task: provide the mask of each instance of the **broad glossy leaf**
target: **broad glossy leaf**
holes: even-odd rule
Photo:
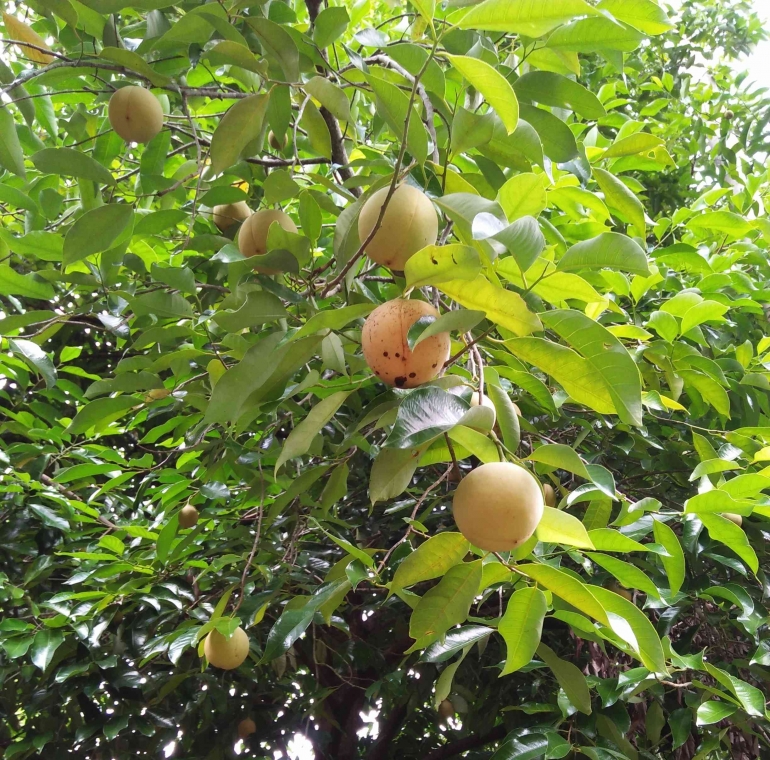
[[[756,552],[751,546],[744,530],[730,520],[715,513],[698,515],[701,521],[707,529],[712,539],[724,544],[733,551],[756,573],[759,567]]]
[[[309,449],[313,440],[334,415],[350,394],[350,391],[340,391],[329,396],[317,403],[308,414],[291,432],[285,442],[283,448],[275,466],[275,471],[278,472],[283,464],[293,458],[304,455]]]
[[[138,54],[128,49],[108,46],[104,46],[99,53],[99,57],[120,65],[128,69],[140,74],[148,79],[157,87],[162,87],[170,83],[171,79],[167,76],[158,72],[151,66]]]
[[[600,157],[603,159],[637,155],[643,153],[648,153],[664,144],[661,138],[651,134],[643,132],[636,133],[616,140]]]
[[[346,95],[343,90],[331,82],[326,77],[315,76],[307,82],[304,86],[305,91],[311,95],[317,100],[331,113],[338,119],[346,122],[351,120],[350,105]]]
[[[102,206],[88,211],[76,221],[68,231],[64,240],[63,257],[63,265],[68,265],[92,255],[109,249],[132,222],[133,216],[133,209],[130,205],[113,203]]]
[[[493,628],[473,625],[457,628],[448,632],[444,640],[433,644],[425,650],[419,659],[424,662],[443,662],[470,644],[481,641],[490,636],[494,632]]]
[[[558,657],[554,651],[544,643],[540,643],[537,649],[537,653],[551,670],[572,704],[581,712],[587,715],[591,714],[591,698],[586,679],[583,673],[573,664]]]
[[[52,388],[56,385],[57,379],[57,371],[51,359],[40,346],[32,341],[19,338],[14,339],[9,339],[9,345],[14,354],[19,355],[35,369],[40,373],[44,380],[47,388]]]
[[[582,522],[576,517],[564,511],[546,506],[541,520],[536,529],[536,535],[539,541],[553,543],[585,549],[593,549],[594,546]]]
[[[545,247],[546,242],[537,220],[530,216],[524,216],[493,235],[493,239],[503,244],[512,255],[521,273],[527,273]],[[506,262],[500,261],[497,266],[504,267]]]
[[[36,634],[30,652],[30,659],[40,670],[45,671],[51,663],[58,647],[64,642],[64,636],[61,631],[42,628]]]
[[[284,318],[288,315],[280,299],[273,294],[265,291],[253,291],[248,294],[247,299],[241,307],[234,311],[224,310],[217,312],[213,318],[214,322],[228,332],[235,332],[258,325]]]
[[[603,0],[598,4],[597,9],[609,11],[617,19],[646,34],[655,35],[662,34],[674,28],[668,18],[664,9],[653,0]]]
[[[644,207],[634,193],[619,179],[610,173],[598,167],[594,167],[593,172],[604,195],[608,206],[620,212],[633,225],[643,234],[646,228]]]
[[[372,504],[393,499],[403,493],[410,484],[418,465],[423,448],[381,448],[372,465],[369,483],[369,497]]]
[[[643,249],[631,238],[618,233],[608,232],[588,240],[582,241],[572,246],[559,261],[557,266],[560,271],[579,271],[585,269],[595,269],[605,267],[647,276],[649,273],[647,257]]]
[[[95,426],[102,428],[123,416],[133,407],[138,405],[138,399],[128,396],[118,396],[98,399],[90,402],[79,410],[66,430],[71,435],[83,434]]]
[[[413,324],[407,335],[409,348],[412,350],[423,341],[431,336],[445,332],[451,332],[456,331],[463,334],[469,331],[485,318],[484,312],[458,309],[447,312],[436,319],[429,317],[424,317]]]
[[[696,718],[696,722],[698,726],[710,725],[721,721],[731,716],[739,709],[737,705],[730,703],[711,700],[701,704],[697,709]]]
[[[115,180],[110,172],[98,162],[83,152],[69,148],[48,148],[33,154],[31,161],[40,172],[87,179],[106,184],[114,184]]]
[[[324,329],[339,330],[355,320],[366,316],[376,307],[372,304],[355,304],[335,310],[320,311],[309,318],[305,324],[291,337],[293,341]]]
[[[529,563],[529,564],[518,565],[518,569],[537,582],[585,614],[589,615],[608,627],[609,623],[606,612],[601,604],[593,593],[593,588],[586,585],[572,576],[549,565]]]
[[[47,282],[32,272],[21,274],[7,264],[1,264],[0,269],[0,294],[8,296],[20,296],[34,300],[51,301],[55,296],[55,292],[51,284]]]
[[[545,188],[541,176],[533,173],[524,173],[512,176],[498,191],[497,200],[504,212],[509,222],[513,222],[518,219],[525,216],[536,217],[544,210],[547,204]]]
[[[646,546],[611,528],[599,528],[587,531],[591,540],[598,551],[627,553],[634,551],[648,551]]]
[[[266,94],[259,94],[250,96],[239,101],[229,109],[219,122],[211,139],[210,155],[211,163],[210,171],[214,174],[218,174],[236,163],[241,153],[247,145],[259,136],[270,97]]]
[[[543,328],[536,314],[530,311],[520,295],[493,284],[481,274],[474,281],[454,280],[440,283],[439,289],[466,308],[473,310],[484,311],[488,319],[518,335],[527,335]]]
[[[0,166],[22,178],[26,177],[23,151],[16,130],[13,116],[9,107],[4,105],[0,110]]]
[[[460,421],[469,408],[468,403],[456,396],[436,386],[426,386],[412,391],[400,404],[395,423],[384,445],[388,447],[402,449],[415,448],[450,430]]]
[[[497,418],[497,424],[500,430],[504,444],[509,451],[514,452],[518,449],[521,437],[520,426],[517,412],[509,396],[500,386],[493,384],[487,384],[487,392],[495,407]]]
[[[661,595],[655,585],[643,571],[636,566],[613,557],[596,553],[590,552],[586,554],[596,563],[612,574],[621,584],[629,588],[635,588],[659,600]]]
[[[542,733],[532,733],[509,738],[505,740],[492,756],[489,760],[536,760],[542,757],[544,752],[549,748],[549,740]],[[557,757],[557,755],[545,755],[548,756]]]
[[[542,142],[543,152],[552,160],[561,163],[567,162],[577,158],[579,154],[575,138],[568,125],[551,112],[522,102],[520,109],[521,119],[534,129]]]
[[[404,559],[398,567],[389,588],[389,596],[400,590],[424,581],[444,576],[451,568],[460,563],[470,550],[470,543],[462,534],[455,532],[442,532],[428,539]]]
[[[711,300],[704,300],[688,309],[682,318],[680,333],[683,335],[695,327],[706,322],[724,322],[723,315],[728,311],[729,307],[719,302]]]
[[[313,30],[313,41],[322,49],[327,47],[336,41],[345,31],[350,21],[350,18],[346,8],[338,6],[324,8],[317,16]]]
[[[482,573],[482,560],[458,564],[447,571],[440,582],[432,588],[421,598],[410,619],[409,636],[416,640],[410,651],[428,646],[444,635],[450,628],[465,621],[478,588]]]
[[[478,251],[470,246],[459,244],[450,244],[441,246],[434,245],[421,249],[407,260],[404,271],[408,288],[421,287],[428,285],[437,285],[443,282],[462,280],[475,280],[481,271],[482,266]]]
[[[543,621],[548,607],[545,595],[537,587],[527,587],[517,591],[510,597],[506,611],[499,624],[498,631],[505,641],[507,653],[505,665],[500,675],[501,677],[520,669],[530,662],[540,643]]]
[[[297,46],[292,37],[282,26],[265,18],[250,16],[246,20],[258,37],[266,56],[274,61],[281,69],[287,82],[297,82],[299,78],[299,52]]]
[[[653,519],[653,529],[655,541],[665,548],[667,555],[659,555],[669,580],[670,590],[673,595],[678,593],[684,581],[685,575],[685,560],[683,551],[678,538],[672,529],[666,523]]]
[[[448,55],[450,62],[471,85],[481,93],[487,102],[495,111],[505,126],[509,135],[516,129],[519,117],[519,110],[518,101],[512,86],[494,67],[482,60],[465,56]]]
[[[582,0],[556,0],[546,3],[532,2],[528,0],[487,0],[471,8],[457,23],[460,28],[513,33],[531,37],[541,37],[558,26],[577,17],[588,15],[596,15],[596,9]]]
[[[546,71],[531,71],[522,75],[514,84],[514,89],[520,99],[543,104],[544,105],[572,110],[587,119],[595,119],[603,117],[606,112],[599,99],[589,90],[579,83],[560,74]]]
[[[614,22],[606,18],[585,18],[560,27],[550,36],[547,43],[548,47],[571,52],[601,52],[608,51],[631,52],[635,50],[644,38],[644,34],[624,24]]]

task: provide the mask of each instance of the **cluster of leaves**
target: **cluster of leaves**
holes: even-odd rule
[[[0,262],[3,473],[0,480],[0,741],[6,758],[177,756],[203,758],[288,756],[293,733],[307,735],[317,758],[556,758],[755,757],[769,750],[770,730],[763,690],[770,677],[767,629],[770,420],[767,171],[756,155],[767,142],[768,103],[720,64],[697,76],[714,56],[741,53],[763,35],[744,3],[687,0],[675,18],[652,0],[508,0],[339,3],[227,0],[30,0],[6,7],[0,75]],[[557,491],[534,537],[510,555],[479,552],[453,526],[450,497],[459,477],[480,462],[519,462]],[[386,390],[360,356],[361,325],[376,305],[406,293],[436,303],[442,316],[415,324],[409,343],[451,330],[453,356],[441,378],[415,390]],[[416,253],[401,274],[374,265],[364,257],[356,217],[370,193],[401,181],[423,188],[441,213],[439,244]],[[297,235],[272,226],[265,258],[276,276],[260,275],[212,220],[210,208],[243,200],[255,209],[279,205],[297,221]],[[106,102],[126,82],[151,88],[163,104],[165,129],[146,146],[127,145],[110,129]],[[214,627],[227,635],[240,623],[251,637],[251,658],[230,674],[201,667],[202,639]],[[481,387],[497,409],[496,429],[468,401]],[[177,512],[189,503],[202,513],[194,529],[180,529]],[[236,745],[236,725],[247,716],[258,730]],[[448,698],[458,716],[440,723],[434,709]]]

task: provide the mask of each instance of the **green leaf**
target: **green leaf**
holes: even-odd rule
[[[158,290],[144,294],[132,300],[131,305],[136,315],[153,314],[162,318],[191,318],[193,314],[192,305],[181,294]]]
[[[266,291],[251,291],[246,300],[240,308],[234,311],[225,310],[217,312],[212,320],[228,332],[235,332],[286,317],[288,314],[281,301],[277,296]]]
[[[511,177],[498,191],[497,200],[510,222],[525,216],[537,217],[546,207],[547,203],[545,190],[541,176],[533,173],[523,173]]]
[[[87,179],[104,184],[116,184],[110,171],[85,153],[71,148],[48,148],[39,151],[32,156],[32,162],[40,172]]]
[[[523,103],[520,106],[521,119],[530,125],[537,133],[542,142],[543,152],[552,160],[561,163],[570,161],[577,158],[579,154],[575,137],[567,124],[555,115],[541,108]]]
[[[45,381],[47,389],[53,388],[57,382],[57,373],[52,361],[39,345],[29,340],[17,338],[15,339],[9,339],[9,345],[14,354],[20,355],[25,361],[38,371]]]
[[[462,306],[471,310],[483,311],[488,319],[518,335],[527,335],[543,328],[536,314],[530,311],[520,295],[493,284],[481,274],[474,281],[455,280],[439,283],[439,289]]]
[[[636,566],[613,557],[590,552],[586,554],[597,564],[609,572],[624,586],[637,589],[655,598],[660,599],[659,591],[648,575]]]
[[[452,627],[465,621],[481,580],[482,572],[482,560],[458,564],[449,569],[438,584],[432,588],[421,598],[410,619],[409,634],[416,642],[408,651],[422,649],[440,638]]]
[[[446,282],[462,280],[475,280],[481,271],[482,266],[478,251],[470,246],[459,244],[451,244],[441,246],[435,245],[427,246],[416,253],[407,260],[404,271],[407,288],[417,288],[429,285],[436,285]]]
[[[597,119],[605,116],[606,112],[599,99],[589,90],[579,83],[560,74],[546,71],[531,71],[522,75],[514,84],[514,89],[519,99],[540,103],[544,105],[572,110],[587,119]]]
[[[188,214],[184,211],[180,209],[164,209],[139,217],[135,224],[133,231],[133,236],[157,235],[172,227],[173,227],[188,219]]]
[[[444,662],[459,651],[469,645],[485,639],[493,633],[495,629],[484,626],[465,626],[449,631],[443,641],[436,642],[426,649],[420,657],[421,662]]]
[[[543,734],[537,733],[517,736],[506,739],[490,758],[490,760],[537,760],[543,756],[549,746],[549,741]],[[545,757],[560,757],[564,755],[550,754]]]
[[[638,368],[622,343],[604,327],[580,312],[573,310],[554,310],[543,315],[543,323],[555,332],[574,348],[579,351],[601,378],[622,421],[635,425],[642,425],[641,390],[641,382]]]
[[[414,105],[409,109],[410,97],[395,85],[373,74],[369,74],[366,79],[374,91],[377,112],[382,117],[400,143],[408,116],[409,122],[406,135],[408,150],[420,164],[424,163],[429,154],[428,136],[424,126],[417,113]]]
[[[55,652],[64,641],[64,636],[62,631],[43,628],[36,633],[30,652],[30,658],[34,665],[44,672],[52,662]]]
[[[341,7],[328,7],[323,9],[318,15],[316,19],[313,31],[313,40],[319,48],[323,49],[334,43],[345,31],[350,21],[347,8]]]
[[[547,3],[534,3],[527,0],[487,0],[471,8],[456,24],[461,28],[512,33],[534,38],[542,36],[564,23],[580,16],[597,14],[597,10],[583,0],[553,0]]]
[[[605,17],[583,19],[561,26],[548,38],[547,47],[565,51],[590,53],[611,51],[632,52],[637,48],[645,36],[631,27],[623,24],[614,22]]]
[[[471,85],[480,93],[499,116],[505,127],[508,134],[514,132],[518,123],[519,115],[518,101],[512,85],[491,65],[479,59],[466,56],[448,55],[450,62]]]
[[[650,274],[646,255],[643,249],[631,238],[618,233],[608,232],[591,239],[579,242],[571,247],[558,262],[557,268],[561,271],[578,271],[584,269],[593,269],[605,267],[647,276]]]
[[[742,216],[733,212],[727,211],[714,211],[710,212],[705,212],[689,220],[686,225],[690,229],[700,231],[702,235],[704,230],[711,230],[717,233],[726,233],[731,236],[738,238],[743,237],[750,233],[754,228],[753,224]]]
[[[537,653],[551,670],[556,678],[559,684],[566,694],[571,704],[581,712],[587,715],[591,715],[591,698],[586,679],[582,672],[573,664],[558,657],[553,650],[544,643],[540,643],[537,649]]]
[[[545,594],[534,586],[517,590],[510,598],[504,615],[500,621],[498,630],[505,642],[507,651],[505,665],[500,675],[501,677],[521,669],[530,662],[540,643],[543,621],[548,607]]]
[[[672,595],[678,594],[685,577],[685,558],[680,542],[673,530],[668,525],[653,518],[653,532],[655,541],[663,546],[668,555],[659,555],[667,575]]]
[[[560,544],[566,546],[572,546],[585,549],[593,549],[594,546],[582,522],[576,517],[564,511],[546,506],[541,520],[536,529],[536,535],[539,541]]]
[[[744,530],[730,520],[718,514],[708,514],[700,513],[699,518],[708,531],[712,539],[724,544],[734,552],[756,573],[759,567],[756,553],[750,544]]]
[[[459,424],[449,431],[448,436],[454,442],[484,463],[500,461],[500,455],[494,442],[485,434],[477,430],[462,424]],[[473,411],[483,411],[478,408],[473,408]],[[491,427],[491,417],[489,423]]]
[[[545,247],[546,242],[537,220],[529,216],[525,216],[493,235],[492,239],[502,243],[511,254],[519,269],[519,273],[526,273],[534,264]],[[498,269],[505,277],[504,270],[507,262],[503,259],[498,262]]]
[[[407,335],[409,348],[413,351],[416,346],[426,339],[440,333],[456,331],[463,334],[471,330],[485,318],[484,312],[463,309],[459,309],[448,312],[429,322],[423,322],[424,317],[417,321],[410,329]]]
[[[592,170],[603,193],[608,206],[620,212],[640,233],[644,234],[646,227],[644,207],[634,193],[629,189],[625,183],[610,173],[595,166]],[[646,274],[646,261],[644,270],[641,274]]]
[[[70,529],[70,525],[68,521],[59,515],[52,509],[43,505],[35,504],[28,504],[29,510],[35,514],[43,523],[59,530],[66,531]]]
[[[3,264],[0,268],[0,294],[8,296],[21,296],[29,299],[50,301],[54,299],[55,292],[51,284],[42,279],[34,273],[21,274],[17,272],[10,266]]]
[[[218,174],[235,164],[244,148],[259,136],[269,100],[269,94],[259,94],[250,96],[239,101],[229,109],[219,122],[211,139],[210,154],[211,164],[210,171],[214,174]]]
[[[212,49],[207,50],[205,54],[211,64],[215,66],[225,64],[234,65],[244,69],[258,74],[264,72],[264,65],[261,66],[258,60],[248,47],[238,42],[230,40],[222,40],[216,44]]]
[[[22,178],[26,177],[23,152],[16,130],[14,119],[11,111],[8,105],[4,104],[0,111],[0,166]]]
[[[609,623],[606,612],[601,604],[593,593],[594,587],[590,588],[572,576],[549,565],[532,563],[517,566],[519,570],[546,588],[583,613],[592,617],[608,627]]]
[[[304,84],[305,91],[321,103],[331,113],[338,119],[346,122],[351,120],[350,105],[346,95],[343,90],[324,77],[316,76]]]
[[[442,532],[428,539],[404,559],[398,567],[389,587],[388,597],[395,594],[400,590],[424,581],[444,576],[451,568],[460,563],[470,550],[470,542],[457,532]]]
[[[245,21],[251,26],[258,38],[266,56],[278,64],[284,75],[286,82],[297,82],[299,78],[299,51],[291,35],[280,25],[265,18],[250,16]]]
[[[302,606],[287,606],[268,634],[267,640],[261,662],[270,662],[286,652],[300,637],[310,625],[316,612],[338,594],[350,588],[350,582],[345,578],[322,585]]]
[[[733,715],[739,708],[735,705],[730,703],[711,700],[701,704],[697,709],[696,718],[696,725],[701,726],[710,725],[721,721]]]
[[[658,147],[662,146],[664,142],[661,138],[651,134],[642,132],[638,132],[629,136],[618,139],[599,157],[603,159],[636,155],[642,153],[648,153]]]
[[[646,546],[611,528],[600,528],[587,531],[594,546],[597,550],[605,552],[607,551],[614,552],[626,553],[634,551],[648,551]]]
[[[725,322],[723,316],[730,308],[726,305],[712,300],[704,300],[688,309],[682,318],[680,330],[680,334],[684,335],[695,327],[706,322]]]
[[[408,449],[417,447],[452,429],[469,409],[469,405],[457,396],[435,386],[428,386],[412,391],[400,404],[395,423],[384,445],[391,448]]]
[[[413,4],[428,23],[432,23],[435,11],[435,4],[436,0],[413,0]]]
[[[587,480],[591,480],[591,476],[584,463],[575,450],[565,444],[546,444],[536,448],[528,458],[530,460],[547,464],[555,468],[562,469],[577,475]]]
[[[165,564],[167,560],[179,527],[178,520],[178,514],[174,514],[168,519],[158,535],[155,554],[158,561]]]
[[[500,386],[493,384],[487,384],[487,392],[495,407],[497,419],[497,424],[500,430],[504,444],[509,451],[514,452],[518,449],[521,436],[520,425],[517,412],[509,396]]]
[[[691,482],[705,476],[737,469],[740,469],[740,464],[717,458],[715,459],[705,460],[699,463],[688,478]]]
[[[95,427],[103,429],[113,422],[126,414],[130,409],[138,404],[137,399],[129,396],[119,396],[99,399],[90,402],[80,409],[65,431],[71,435],[83,434]]]
[[[113,47],[105,46],[99,53],[99,57],[120,65],[135,72],[140,74],[150,80],[153,85],[157,87],[162,87],[169,84],[172,80],[168,77],[159,73],[154,69],[138,54],[124,48]]]
[[[440,704],[448,697],[451,692],[453,679],[458,667],[463,661],[470,650],[471,646],[469,645],[464,648],[460,657],[454,662],[446,666],[437,680],[433,697],[433,707],[438,710]]]
[[[730,409],[730,400],[728,395],[724,388],[715,380],[709,376],[693,370],[683,370],[678,370],[677,374],[684,380],[686,388],[691,387],[695,389],[704,399],[716,409],[718,413],[729,419],[731,418]]]
[[[64,240],[63,255],[63,263],[65,267],[71,264],[94,254],[108,250],[132,222],[133,216],[133,207],[127,204],[108,204],[88,211],[79,218],[68,231]]]
[[[450,149],[453,154],[459,154],[469,151],[474,148],[489,143],[492,138],[494,130],[494,113],[489,113],[481,115],[467,110],[458,104],[453,118],[450,142]]]
[[[305,324],[292,336],[292,341],[318,332],[325,329],[340,330],[354,320],[367,316],[376,306],[373,304],[363,303],[343,307],[339,309],[320,311],[309,318]]]
[[[662,7],[652,0],[602,0],[597,7],[600,10],[608,11],[618,20],[625,23],[646,34],[655,35],[662,34],[674,28]]]
[[[400,495],[410,484],[415,471],[419,463],[420,456],[424,449],[381,448],[377,455],[371,468],[369,486],[369,497],[372,504],[383,501],[388,501]]]
[[[320,401],[311,410],[308,414],[292,431],[286,440],[275,466],[275,471],[278,472],[283,464],[292,458],[303,456],[309,449],[314,439],[335,414],[350,394],[350,391],[340,391]]]

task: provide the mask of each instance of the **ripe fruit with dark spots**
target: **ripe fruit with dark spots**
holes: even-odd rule
[[[450,349],[450,333],[441,333],[428,338],[415,347],[413,352],[408,349],[407,337],[410,327],[420,318],[428,315],[438,318],[438,313],[432,305],[422,301],[395,299],[379,306],[368,316],[362,332],[362,344],[364,357],[371,370],[386,383],[401,388],[416,387],[435,378],[449,357]]]

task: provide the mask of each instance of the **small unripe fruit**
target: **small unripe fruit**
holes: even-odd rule
[[[726,110],[724,114],[724,118],[727,120],[732,120],[735,116],[734,112],[732,110],[728,109],[729,110]]]
[[[532,536],[542,517],[544,507],[543,496],[536,480],[527,470],[509,462],[494,462],[481,465],[466,476],[456,490],[453,502],[453,517],[460,531],[474,546],[486,551],[508,551],[516,548]]]
[[[493,414],[493,419],[492,426],[493,428],[496,421],[496,409],[491,399],[485,395],[482,398],[480,392],[474,392],[471,398],[470,403],[471,407],[483,406],[489,408]]]
[[[208,634],[204,643],[204,653],[209,663],[219,669],[230,670],[239,667],[247,658],[249,650],[249,638],[242,628],[238,627],[229,639],[224,636],[215,629]]]
[[[454,706],[451,701],[447,699],[442,701],[439,705],[438,709],[438,713],[443,722],[455,715],[455,710]]]
[[[408,346],[407,337],[410,327],[420,318],[426,316],[439,317],[438,313],[432,305],[422,301],[395,299],[379,306],[368,317],[362,330],[362,344],[364,357],[371,370],[383,381],[399,388],[412,388],[434,379],[440,372],[450,353],[450,333],[440,333],[424,340],[411,351]]]
[[[722,513],[722,516],[735,524],[740,527],[742,526],[743,519],[741,515],[736,514],[732,513]]]
[[[543,485],[543,493],[544,497],[545,505],[551,507],[556,507],[557,503],[557,499],[556,494],[554,488],[549,484],[547,483]]]
[[[521,417],[522,415],[521,411],[517,404],[515,402],[511,402],[517,416]]]
[[[163,113],[159,100],[148,90],[138,86],[127,86],[116,91],[110,98],[108,109],[108,118],[113,129],[126,142],[146,143],[153,139],[161,130],[163,126]]]
[[[254,721],[250,718],[246,718],[239,722],[238,726],[237,731],[239,738],[244,739],[256,732],[256,725]]]
[[[282,152],[286,148],[287,142],[287,138],[285,132],[280,138],[271,130],[268,135],[268,142],[271,147],[278,152]]]
[[[285,230],[296,234],[298,230],[292,219],[281,210],[263,209],[249,216],[240,229],[238,236],[238,246],[241,254],[247,257],[261,256],[267,253],[267,239],[271,224],[277,222]],[[255,270],[263,274],[276,274],[277,270],[262,267],[255,265]]]
[[[252,212],[245,200],[230,204],[223,204],[214,206],[212,212],[212,218],[215,225],[222,231],[226,230],[236,224],[244,221],[250,217]]]
[[[179,513],[178,521],[181,528],[191,528],[197,524],[199,517],[199,511],[193,506],[188,504],[181,509]]]
[[[396,188],[388,204],[381,224],[373,238],[366,246],[366,254],[372,261],[396,271],[403,271],[407,260],[415,253],[425,247],[436,243],[438,235],[438,218],[434,206],[428,197],[417,188],[405,184]],[[384,187],[372,195],[366,202],[360,212],[358,222],[359,237],[362,244],[366,240],[374,228],[389,191],[389,187]]]

